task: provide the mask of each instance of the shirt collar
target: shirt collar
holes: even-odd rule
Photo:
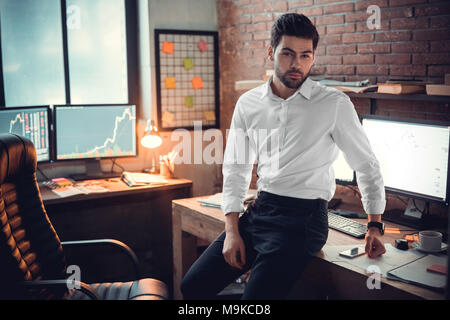
[[[311,97],[312,90],[314,83],[314,81],[313,81],[308,77],[303,83],[291,97],[295,96],[299,93],[304,97],[309,100]],[[270,85],[273,79],[272,75],[267,82],[263,85],[262,90],[261,99],[262,99],[267,96],[274,95],[273,93]]]

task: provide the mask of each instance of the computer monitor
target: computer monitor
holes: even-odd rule
[[[117,174],[101,173],[99,160],[105,158],[112,158],[136,156],[136,105],[81,105],[73,106],[55,106],[55,124],[56,160],[76,160],[83,159],[96,161],[87,161],[87,174],[75,175],[70,176],[77,180],[95,178],[106,178]]]
[[[333,164],[333,168],[335,176],[336,182],[336,183],[345,185],[348,184],[355,184],[354,173],[353,169],[351,168],[345,159],[343,153],[339,149],[339,153],[337,158]]]
[[[412,119],[403,119],[374,116],[362,116],[362,124],[375,154],[380,163],[381,170],[385,186],[387,192],[398,194],[422,201],[427,208],[430,201],[437,202],[448,205],[449,197],[449,157],[450,135],[450,123]],[[409,214],[406,210],[400,218],[398,212],[392,215],[388,214],[383,215],[384,219],[415,227],[422,227],[424,220],[420,222],[411,220],[425,218],[421,215]],[[415,201],[413,206],[417,207]]]
[[[35,107],[6,108],[0,109],[0,132],[5,133],[13,133],[27,138],[32,141],[35,147],[37,155],[37,161],[42,162],[50,160],[49,119],[49,106],[37,106]]]
[[[355,180],[354,170],[350,167],[345,159],[343,154],[341,150],[338,150],[338,156],[332,166],[333,168],[335,179],[336,184],[347,186],[350,185],[356,185]],[[342,199],[336,196],[336,193],[328,203],[328,207],[331,209],[334,209],[340,205],[342,201]]]

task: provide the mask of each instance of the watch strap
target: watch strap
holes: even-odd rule
[[[384,235],[385,228],[384,227],[384,223],[378,222],[371,221],[373,222],[368,222],[367,226],[367,230],[368,229],[372,227],[375,227],[379,229],[381,234]]]

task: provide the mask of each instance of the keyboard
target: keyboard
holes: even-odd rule
[[[328,214],[328,222],[329,228],[345,233],[352,236],[356,238],[364,238],[367,230],[366,224],[361,223],[345,217],[333,213],[329,211]]]

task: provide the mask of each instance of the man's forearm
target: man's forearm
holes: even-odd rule
[[[239,213],[237,212],[230,212],[232,213],[228,213],[225,217],[225,232],[228,233],[239,231],[238,230]]]
[[[382,218],[381,216],[383,215],[380,214],[368,214],[368,222],[381,222]]]

